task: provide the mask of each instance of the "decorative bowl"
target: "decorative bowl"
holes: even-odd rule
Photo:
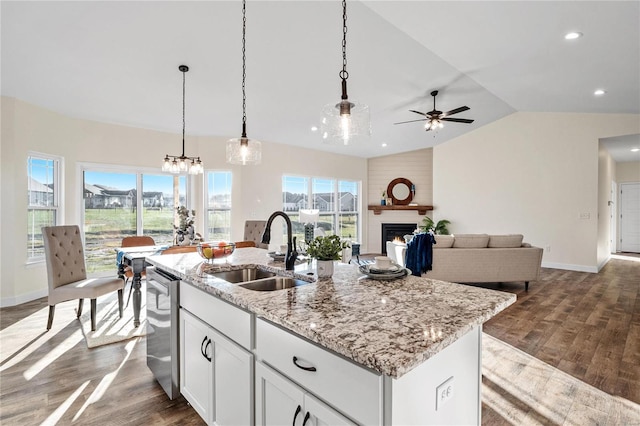
[[[197,251],[201,257],[209,262],[211,262],[216,259],[223,259],[228,257],[234,252],[235,248],[235,243],[230,243],[222,241],[216,241],[212,242],[204,242],[198,243],[197,247]]]

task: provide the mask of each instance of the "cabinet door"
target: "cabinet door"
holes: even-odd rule
[[[339,413],[309,394],[305,394],[304,401],[304,409],[310,414],[308,422],[304,426],[353,426],[357,425],[346,418]]]
[[[182,308],[180,314],[181,363],[180,370],[181,375],[180,382],[180,389],[182,394],[204,420],[210,423],[212,394],[212,365],[210,359],[213,353],[213,344],[211,338],[213,332],[211,328]]]
[[[288,425],[301,426],[303,421],[304,413],[303,407],[304,393],[296,386],[258,361],[256,364],[256,426],[279,425]]]
[[[213,422],[218,425],[253,425],[253,355],[213,329],[212,336],[214,350],[213,363],[213,403],[212,414]]]

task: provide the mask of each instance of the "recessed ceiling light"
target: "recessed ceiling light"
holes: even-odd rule
[[[312,126],[311,129],[312,132],[316,132],[318,129],[318,127],[316,126]]]
[[[387,143],[382,143],[381,147],[382,146],[383,147],[387,147]]]
[[[640,148],[633,148],[632,147],[631,152],[636,152],[640,151]]]
[[[567,40],[574,40],[579,38],[583,36],[584,35],[580,32],[569,32],[563,37]]]
[[[606,91],[602,89],[598,89],[594,91],[594,95],[599,96],[605,95]]]

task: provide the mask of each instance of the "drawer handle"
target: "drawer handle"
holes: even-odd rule
[[[305,367],[299,364],[298,363],[298,358],[295,356],[293,356],[293,363],[299,368],[304,370],[313,372],[317,371],[315,367]]]
[[[298,405],[294,415],[293,421],[292,425],[295,426],[295,424],[297,417],[301,410],[301,406],[299,405]]]
[[[201,344],[201,355],[206,358],[207,358],[206,354],[205,353],[205,349],[204,347],[206,340],[207,342],[208,336],[205,336]]]
[[[212,357],[208,356],[207,353],[208,349],[212,343],[212,340],[210,339],[208,339],[208,341],[204,348],[204,355],[206,359],[210,362],[212,361]]]
[[[303,421],[303,425],[301,426],[305,426],[308,420],[309,420],[310,414],[307,410],[307,412],[305,416]]]

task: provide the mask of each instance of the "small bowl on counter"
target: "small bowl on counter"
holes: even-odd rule
[[[220,259],[225,259],[229,257],[235,250],[235,243],[230,243],[222,241],[215,241],[211,242],[204,242],[198,243],[197,247],[197,251],[200,256],[208,262],[211,263],[215,260]]]

